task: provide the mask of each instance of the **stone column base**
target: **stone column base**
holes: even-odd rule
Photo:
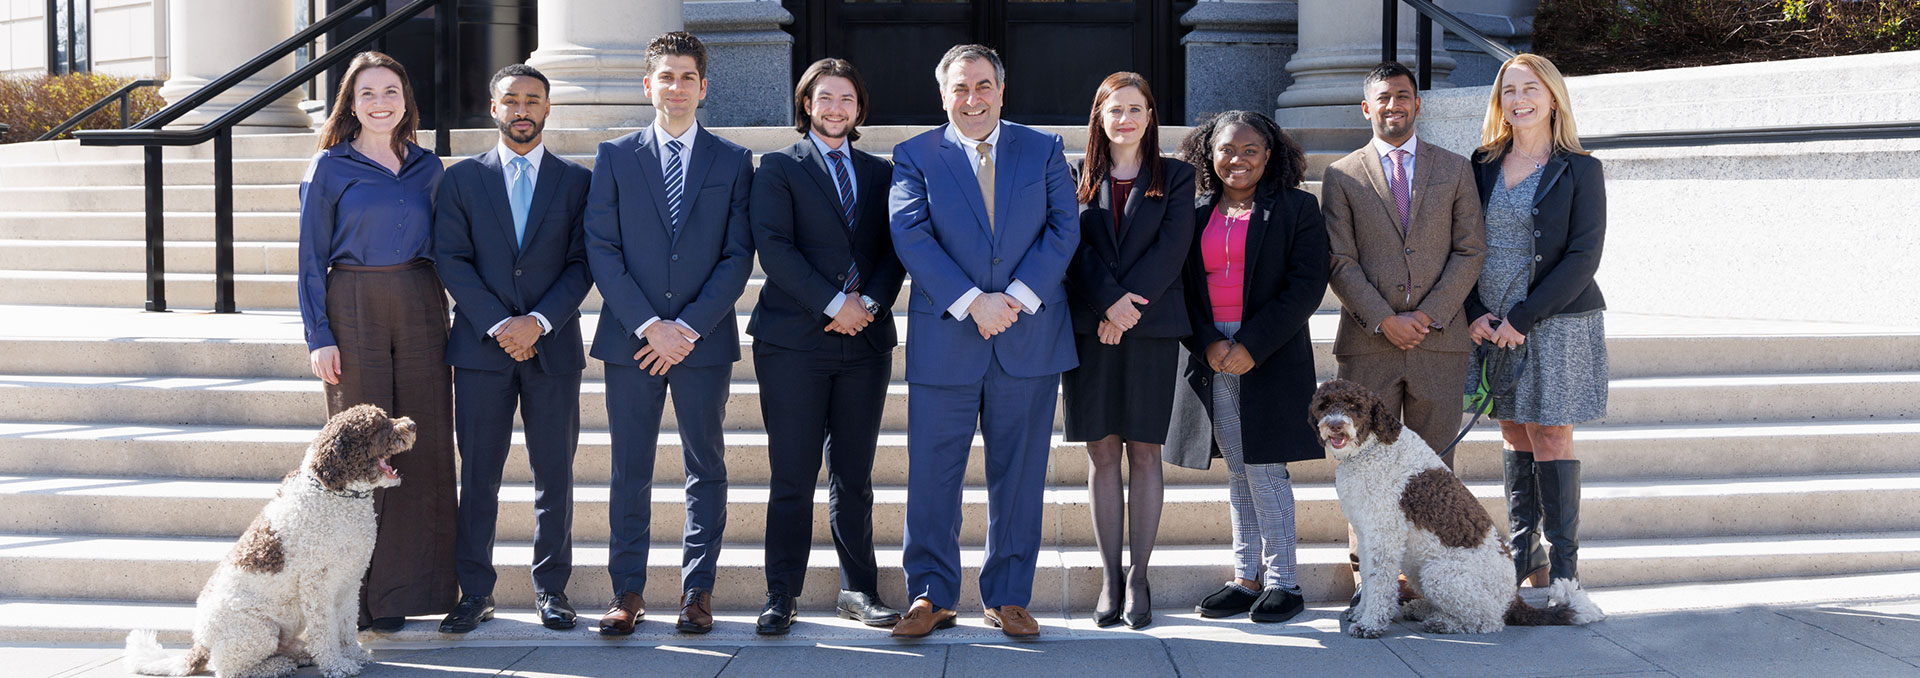
[[[1276,66],[1286,63],[1298,46],[1294,29],[1297,19],[1297,6],[1287,1],[1226,2],[1203,0],[1181,17],[1181,23],[1195,28],[1182,41],[1186,48],[1186,124],[1195,124],[1216,113],[1231,110],[1264,110],[1293,80],[1289,72]]]
[[[709,91],[701,110],[719,126],[778,126],[792,123],[792,37],[779,28],[794,21],[791,15],[773,0],[685,2],[684,11],[686,30],[698,36],[709,49]]]

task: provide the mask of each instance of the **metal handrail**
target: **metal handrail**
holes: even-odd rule
[[[3,140],[6,133],[10,130],[10,126],[6,124],[0,123],[0,140]]]
[[[1896,122],[1839,123],[1716,130],[1682,130],[1581,136],[1581,145],[1588,149],[1709,146],[1716,145],[1920,138],[1920,121],[1894,121]]]
[[[1502,63],[1518,54],[1514,50],[1493,40],[1467,24],[1457,16],[1428,0],[1383,0],[1382,49],[1382,62],[1398,61],[1398,26],[1399,4],[1404,3],[1417,12],[1415,41],[1416,45],[1418,81],[1421,89],[1430,89],[1432,76],[1432,24],[1437,21],[1446,29]]]
[[[81,131],[73,133],[83,145],[114,146],[144,146],[145,172],[147,291],[146,310],[166,312],[165,288],[162,150],[164,146],[189,146],[214,141],[215,313],[237,313],[234,297],[232,128],[334,66],[339,65],[427,9],[443,4],[442,0],[416,0],[395,12],[387,13],[384,0],[355,0],[170,106],[126,129]],[[349,39],[329,47],[328,51],[207,123],[191,129],[162,129],[165,125],[196,109],[365,10],[370,10],[375,22]],[[435,152],[441,156],[450,153],[449,79],[446,64],[440,63],[434,77],[436,117]],[[453,25],[450,12],[436,12],[434,54],[447,55]]]
[[[77,126],[116,100],[119,104],[120,128],[129,128],[130,102],[130,94],[140,88],[161,86],[163,82],[156,79],[142,79],[133,81],[110,93],[80,112],[36,139],[36,141],[46,141],[54,139]]]

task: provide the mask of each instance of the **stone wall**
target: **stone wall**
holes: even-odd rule
[[[1598,279],[1612,309],[1642,313],[1735,318],[1809,320],[1920,328],[1920,307],[1911,288],[1920,271],[1920,139],[1602,150],[1594,154],[1606,164],[1608,180],[1608,238]],[[1650,131],[1741,128],[1920,119],[1920,51],[1576,77],[1569,80],[1570,96],[1582,136]],[[1470,86],[1424,96],[1421,138],[1465,154],[1476,145],[1490,89]]]

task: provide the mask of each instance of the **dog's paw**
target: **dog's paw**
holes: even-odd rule
[[[372,660],[372,653],[360,645],[356,638],[348,638],[342,643],[341,650],[341,655],[346,659],[363,664]]]
[[[1409,602],[1401,606],[1401,615],[1406,619],[1413,621],[1425,621],[1434,614],[1435,610],[1432,604],[1423,597]]]
[[[321,677],[326,678],[347,678],[358,675],[362,670],[365,664],[343,657],[339,657],[320,662],[319,666]]]
[[[1372,639],[1376,639],[1382,637],[1386,630],[1385,625],[1371,625],[1355,622],[1348,627],[1347,634],[1355,638]]]

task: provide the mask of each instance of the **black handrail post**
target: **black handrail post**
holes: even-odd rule
[[[214,313],[236,313],[234,274],[234,207],[233,132],[231,127],[223,127],[214,141],[215,159],[214,176],[215,298]]]
[[[163,251],[164,233],[162,146],[151,144],[144,147],[145,163],[146,253],[146,279],[147,295],[146,310],[152,312],[166,312],[164,255]]]
[[[452,53],[455,43],[451,36],[454,20],[447,1],[440,0],[435,7],[435,60],[434,79],[436,128],[435,133],[434,152],[443,158],[451,154],[450,142],[451,104],[451,63],[456,56]]]
[[[1398,13],[1398,0],[1383,0],[1382,55],[1381,61],[1385,63],[1398,61],[1397,45]]]
[[[1416,13],[1417,71],[1421,89],[1431,89],[1433,54],[1432,18]]]
[[[130,125],[129,112],[130,96],[122,96],[119,100],[119,118],[120,122],[119,129],[125,129]]]
[[[388,11],[386,0],[376,0],[370,8],[370,14],[372,23],[377,23],[386,18]],[[385,53],[387,50],[386,35],[383,33],[375,38],[373,45],[373,50]]]

